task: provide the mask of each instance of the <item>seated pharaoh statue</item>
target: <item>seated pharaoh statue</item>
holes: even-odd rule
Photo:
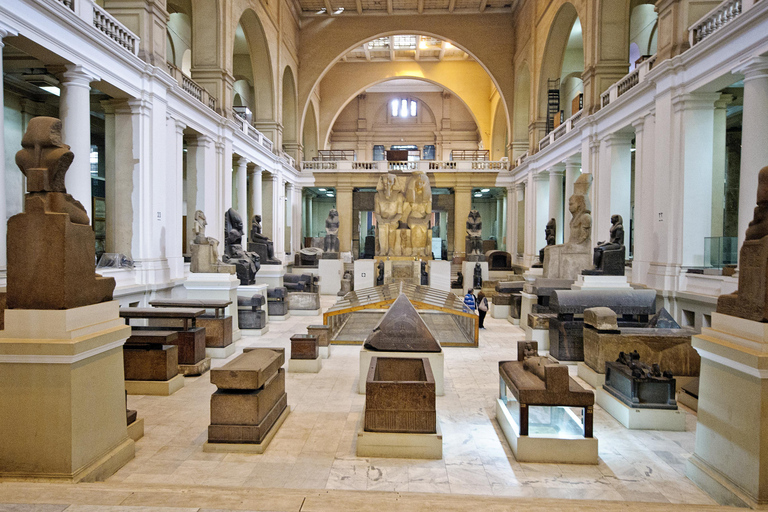
[[[745,239],[739,254],[739,265],[738,288],[735,293],[718,296],[716,312],[759,322],[768,322],[768,167],[763,167],[758,175],[757,204],[754,210],[753,220],[749,224],[746,232]]]
[[[324,252],[322,258],[325,259],[339,259],[339,246],[340,248],[338,233],[340,224],[339,219],[339,215],[336,209],[331,209],[325,222],[326,234],[324,241]]]
[[[467,232],[465,244],[466,257],[466,261],[485,261],[485,257],[482,250],[482,219],[480,213],[474,209],[469,212],[466,224],[466,232]]]
[[[610,231],[610,240],[607,242],[599,242],[594,249],[593,262],[594,268],[581,271],[583,275],[596,275],[623,276],[625,272],[625,261],[626,249],[624,245],[624,234],[623,221],[621,216],[616,214],[611,217],[612,225]]]
[[[545,228],[545,234],[546,246],[556,245],[556,219],[551,218],[547,224]],[[543,265],[544,253],[544,247],[539,252],[539,260]]]
[[[243,227],[243,223],[242,218],[238,212],[231,208],[225,213],[225,248],[223,260],[226,263],[235,265],[237,275],[240,280],[240,285],[247,285],[254,284],[255,280],[255,276],[260,267],[260,263],[259,256],[253,252],[245,252],[242,247]]]
[[[65,175],[75,156],[63,142],[61,136],[62,123],[59,119],[48,117],[34,117],[29,123],[21,143],[23,149],[16,154],[16,163],[27,180],[27,193],[25,197],[25,212],[13,216],[8,220],[7,243],[7,307],[13,309],[69,309],[112,300],[115,283],[113,278],[105,278],[95,273],[95,235],[84,207],[65,190]]]
[[[570,223],[570,233],[568,242],[560,245],[551,245],[544,248],[543,277],[546,278],[575,280],[583,269],[591,267],[591,229],[592,225],[591,212],[588,200],[588,194],[592,181],[592,174],[584,173],[574,183],[574,193],[569,199],[569,211],[572,216]]]
[[[207,223],[206,217],[202,211],[196,210],[194,218],[193,230],[195,237],[190,246],[191,257],[190,268],[190,272],[195,273],[223,273],[234,274],[236,270],[234,265],[225,264],[219,259],[218,250],[218,239],[205,236],[205,227]]]
[[[256,253],[259,257],[261,265],[278,265],[282,263],[274,257],[273,242],[267,237],[262,234],[262,228],[261,224],[262,216],[257,214],[253,216],[251,226],[250,236],[248,242],[248,252]]]
[[[404,199],[401,186],[396,176],[392,174],[387,174],[380,177],[376,188],[377,192],[374,197],[374,212],[376,219],[376,256],[395,256],[395,248],[398,244],[397,233],[400,221],[403,215]]]
[[[428,176],[424,172],[414,171],[407,182],[403,215],[407,222],[410,233],[405,232],[406,240],[410,234],[410,239],[405,242],[411,250],[406,254],[429,259],[431,259],[431,234],[430,227],[432,208],[432,196],[431,187]],[[406,255],[405,249],[402,255]]]

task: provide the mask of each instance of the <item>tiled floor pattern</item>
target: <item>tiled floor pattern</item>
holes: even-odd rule
[[[207,435],[210,396],[216,387],[210,384],[208,375],[186,379],[186,387],[169,397],[129,396],[129,406],[145,419],[145,436],[137,443],[136,457],[107,481],[128,484],[156,483],[211,486],[396,491],[507,496],[710,504],[714,501],[684,476],[684,465],[693,448],[696,417],[688,413],[686,432],[629,431],[596,406],[595,435],[599,440],[600,463],[595,466],[517,463],[494,420],[498,383],[498,361],[513,358],[515,341],[522,339],[522,331],[505,320],[486,318],[486,329],[481,331],[479,348],[445,348],[445,396],[437,399],[438,416],[444,437],[443,460],[366,459],[355,456],[355,438],[365,399],[356,392],[359,346],[335,346],[319,374],[287,374],[286,386],[291,413],[264,455],[203,453],[202,447]],[[306,331],[304,326],[321,321],[321,317],[291,317],[285,322],[270,322],[270,332],[261,337],[244,336],[237,346],[289,346],[290,335]],[[323,297],[323,309],[333,304],[334,297]],[[214,360],[214,367],[225,363],[221,360]]]

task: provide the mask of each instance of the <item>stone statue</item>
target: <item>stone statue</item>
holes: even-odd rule
[[[479,262],[475,264],[473,275],[473,289],[481,289],[483,280],[482,277],[482,268]]]
[[[463,290],[463,275],[461,271],[457,271],[457,278],[456,280],[451,282],[451,288],[458,288]]]
[[[328,216],[325,221],[326,235],[324,241],[324,250],[323,259],[339,259],[339,247],[340,247],[338,235],[339,227],[340,226],[339,215],[336,209],[331,209]]]
[[[625,260],[626,250],[624,244],[624,236],[623,221],[620,215],[614,214],[611,218],[612,226],[610,230],[610,240],[607,242],[598,242],[598,246],[594,248],[593,263],[595,268],[582,271],[582,275],[601,275],[622,276],[625,272]]]
[[[420,268],[420,285],[425,285],[425,286],[429,285],[429,281],[426,261],[421,261]]]
[[[231,208],[225,213],[225,249],[223,259],[224,263],[235,264],[237,275],[240,280],[241,285],[247,285],[254,284],[255,280],[255,276],[260,267],[260,260],[258,255],[254,252],[247,252],[243,250],[242,243],[243,230],[244,228],[242,218],[238,212]]]
[[[430,226],[432,210],[432,194],[428,176],[423,172],[415,170],[407,182],[403,214],[410,230],[410,253],[405,255],[420,256],[426,258],[431,258],[431,239],[427,234],[431,233]]]
[[[376,255],[383,256],[395,255],[395,248],[397,240],[397,231],[403,214],[404,198],[401,187],[396,176],[391,173],[380,177],[377,186],[374,201],[374,211],[377,223],[376,246]]]
[[[262,234],[262,228],[261,224],[262,216],[257,214],[253,216],[251,226],[250,236],[248,242],[248,252],[256,253],[259,257],[261,265],[280,265],[281,261],[274,257],[274,253],[273,242],[267,237]]]
[[[36,117],[31,119],[21,142],[22,148],[16,155],[16,163],[27,179],[27,193],[25,197],[25,212],[13,216],[8,220],[7,243],[7,307],[11,309],[69,309],[112,300],[115,283],[113,278],[105,278],[95,273],[95,236],[85,209],[65,190],[65,175],[75,156],[61,138],[62,123],[59,119],[50,117]]]
[[[748,225],[744,242],[740,250],[738,288],[735,293],[719,296],[716,312],[760,322],[768,322],[768,167],[763,167],[758,175],[757,202],[752,221]]]
[[[384,279],[385,267],[384,262],[380,260],[377,265],[377,269],[376,286],[380,286],[384,284]]]
[[[467,233],[465,247],[467,261],[484,261],[484,255],[482,249],[482,221],[480,213],[477,210],[473,209],[469,212],[466,224],[466,229]]]
[[[541,379],[545,381],[545,371],[544,366],[553,364],[552,360],[545,356],[541,356],[538,354],[537,343],[535,347],[534,344],[526,341],[522,350],[523,360],[523,369],[532,373]]]
[[[211,237],[206,237],[205,230],[207,223],[206,217],[202,211],[196,210],[194,217],[193,231],[196,236],[190,246],[191,255],[190,268],[190,272],[195,273],[227,273],[232,274],[236,273],[236,269],[234,265],[225,264],[219,260],[218,251],[218,240]]]
[[[551,218],[545,227],[545,235],[546,245],[548,246],[556,244],[556,220],[553,218]],[[544,248],[542,248],[539,254],[540,262],[544,263],[543,262],[544,256]]]
[[[569,240],[564,244],[544,247],[543,277],[547,278],[575,280],[582,270],[591,266],[591,231],[592,223],[591,212],[588,200],[588,194],[592,181],[592,175],[584,172],[574,183],[574,193],[569,199],[569,211],[571,215]]]

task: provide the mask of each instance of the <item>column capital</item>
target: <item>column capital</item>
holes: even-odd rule
[[[562,165],[562,167],[549,169],[548,173],[550,178],[554,177],[558,177],[561,178],[564,176],[565,172],[564,164],[559,164],[557,165]]]
[[[606,145],[606,147],[610,147],[613,145],[626,145],[630,144],[635,135],[634,132],[614,132],[603,138],[603,141]]]
[[[576,154],[568,157],[562,162],[565,164],[566,168],[576,166],[581,166],[581,156],[580,154]]]
[[[566,165],[564,161],[563,162],[559,162],[555,164],[548,170],[550,174],[550,175],[554,173],[563,173]]]
[[[515,185],[516,190],[520,191],[524,191],[526,187],[526,182],[524,181],[519,181],[521,182],[517,182]]]
[[[202,134],[198,134],[193,140],[188,141],[188,146],[193,147],[197,147],[210,148],[213,142],[212,138],[206,135]]]
[[[679,95],[678,102],[681,103],[686,110],[692,110],[696,109],[701,110],[710,110],[715,108],[715,103],[720,100],[721,93],[717,92],[712,93],[704,92],[700,93],[687,93],[680,96]]]
[[[549,172],[545,170],[537,172],[535,170],[533,173],[533,179],[536,181],[545,181],[549,179]]]
[[[732,95],[728,94],[721,94],[720,99],[715,102],[715,109],[724,109],[736,98]]]
[[[90,87],[90,83],[98,79],[98,76],[92,72],[79,65],[67,65],[64,69],[58,73],[58,78],[63,85],[71,86]]]
[[[13,29],[9,26],[1,22],[0,23],[0,50],[4,45],[2,39],[6,37],[18,35],[18,31]]]
[[[248,159],[242,156],[237,156],[236,161],[238,169],[246,168],[248,163]]]
[[[764,78],[768,77],[768,57],[762,56],[755,56],[757,57],[752,57],[740,62],[733,68],[733,72],[744,75],[744,80],[746,81],[757,78]]]

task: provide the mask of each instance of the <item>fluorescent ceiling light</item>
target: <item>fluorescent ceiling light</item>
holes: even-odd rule
[[[330,192],[326,194],[328,198],[329,197],[333,197],[334,195],[334,194]]]
[[[39,86],[39,88],[56,96],[60,96],[60,88],[55,86]]]
[[[336,15],[340,14],[344,12],[344,7],[340,7],[334,11],[335,16]]]
[[[326,8],[324,7],[322,8],[318,11],[317,10],[317,14],[322,14],[326,13]]]
[[[481,191],[482,193],[486,193],[490,191],[490,189],[488,188],[483,188],[485,189],[481,189]]]
[[[324,188],[319,188],[318,190],[321,192],[324,192],[328,189]]]
[[[478,192],[479,193],[475,193],[474,196],[475,197],[482,197],[482,194]]]

